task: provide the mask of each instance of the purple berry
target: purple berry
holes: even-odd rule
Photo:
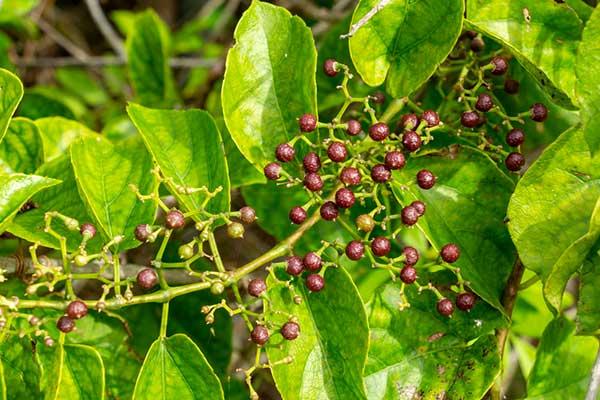
[[[355,202],[355,198],[354,193],[350,189],[346,188],[340,188],[335,195],[335,202],[338,207],[343,208],[349,208],[353,206]]]
[[[371,126],[369,130],[369,136],[375,141],[383,141],[389,136],[390,132],[388,125],[382,122],[380,122]]]
[[[334,162],[341,162],[345,160],[347,156],[347,150],[345,146],[342,142],[334,142],[329,145],[329,146],[327,150],[328,157]]]
[[[391,177],[391,171],[383,164],[376,164],[371,170],[371,177],[375,182],[379,183],[383,183],[388,181]]]
[[[364,254],[364,250],[365,250],[364,246],[361,241],[355,240],[350,242],[349,242],[345,249],[345,253],[350,260],[352,260],[356,261],[362,258]]]
[[[299,126],[301,131],[304,132],[311,132],[315,130],[317,125],[317,119],[315,115],[307,113],[307,114],[302,115],[299,120]]]
[[[405,131],[402,137],[402,143],[404,147],[407,151],[412,152],[417,151],[421,147],[422,143],[420,135],[416,132],[412,131]]]
[[[291,275],[296,276],[301,274],[304,270],[304,266],[303,262],[301,258],[297,256],[290,256],[292,257],[288,257],[286,265],[286,272]]]
[[[305,172],[308,173],[316,173],[320,170],[321,166],[321,161],[319,156],[314,152],[308,152],[303,159],[303,167]]]
[[[309,291],[313,292],[317,292],[321,291],[324,287],[325,286],[325,282],[323,278],[318,274],[311,274],[307,276],[306,281],[306,285]]]
[[[332,201],[328,201],[324,203],[323,203],[321,207],[320,208],[320,214],[323,220],[329,221],[333,221],[337,218],[339,214],[339,210],[337,204]]]
[[[340,174],[340,179],[344,184],[349,186],[353,186],[357,185],[361,183],[361,175],[360,171],[356,168],[352,167],[344,167]]]
[[[391,151],[385,154],[385,165],[388,169],[393,170],[401,169],[405,166],[406,162],[405,156],[402,152],[398,151]]]
[[[455,244],[454,243],[450,243],[445,245],[444,245],[440,252],[440,255],[443,260],[444,261],[448,263],[453,263],[457,261],[459,259],[460,255],[460,251],[459,247]]]
[[[273,162],[268,164],[268,165],[264,167],[264,174],[267,179],[272,180],[276,180],[280,178],[281,167],[278,163],[274,162]]]
[[[391,242],[387,238],[379,236],[373,239],[371,243],[371,249],[374,255],[380,257],[388,255],[391,250]]]
[[[298,206],[294,206],[290,211],[289,214],[289,218],[291,222],[297,225],[301,224],[306,220],[307,216],[307,212],[302,207]]]

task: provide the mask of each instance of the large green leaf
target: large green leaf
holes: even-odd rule
[[[268,280],[270,304],[267,314],[267,320],[279,326],[287,321],[285,313],[291,314],[297,318],[301,331],[300,336],[292,341],[286,341],[279,335],[273,334],[267,347],[267,354],[271,362],[276,362],[290,356],[294,359],[290,364],[280,364],[272,368],[273,377],[283,399],[366,399],[364,385],[362,377],[369,343],[367,320],[363,304],[355,286],[347,272],[342,268],[329,268],[325,275],[325,288],[319,293],[309,293],[301,279],[295,287],[297,292],[303,299],[299,305],[294,300],[291,291],[283,285],[276,285],[272,278]]]
[[[23,96],[23,86],[18,77],[9,71],[4,69],[0,69],[0,141],[2,141],[8,127],[11,118]]]
[[[19,210],[35,193],[59,183],[60,181],[53,179],[35,175],[17,174],[11,174],[9,175],[0,175],[0,232],[3,232],[10,223],[12,219]]]
[[[587,23],[583,31],[582,40],[578,51],[576,69],[577,84],[576,89],[579,102],[581,106],[581,113],[584,126],[584,134],[592,153],[595,154],[600,148],[600,136],[598,132],[600,129],[600,61],[600,11],[594,9],[591,18]]]
[[[579,267],[600,233],[600,229],[592,218],[600,193],[600,157],[592,158],[581,129],[575,128],[565,132],[550,146],[544,152],[521,179],[511,199],[508,210],[509,221],[508,225],[511,235],[525,266],[540,275],[545,283],[544,291],[547,299],[554,308],[559,309],[562,290],[568,279]]]
[[[103,106],[109,99],[105,91],[98,81],[94,79],[89,72],[82,68],[70,67],[56,69],[56,80],[65,88],[74,95],[80,97],[83,101],[92,106]]]
[[[127,111],[165,177],[172,179],[175,185],[196,188],[206,186],[211,192],[221,186],[221,192],[208,203],[207,210],[214,212],[229,211],[230,195],[228,169],[221,137],[214,120],[207,112],[200,110],[191,110],[181,111],[148,109],[133,103],[128,106]],[[181,204],[191,211],[199,209],[207,195],[201,192],[188,195],[179,193],[173,184],[169,184],[171,191],[178,199]]]
[[[600,242],[598,242],[592,250],[585,261],[581,269],[580,278],[579,295],[577,307],[577,330],[579,334],[597,335],[600,331],[600,294],[598,290],[600,286]]]
[[[541,0],[533,2],[526,0],[470,0],[467,4],[467,17],[470,24],[476,29],[492,37],[511,50],[520,62],[547,91],[555,102],[573,108],[576,78],[574,73],[577,47],[580,39],[583,25],[576,13],[567,5],[551,0]]]
[[[131,31],[128,35],[126,43],[129,73],[132,84],[139,102],[147,106],[160,107],[171,107],[177,99],[171,70],[169,66],[170,48],[170,39],[168,29],[153,10],[147,10],[136,17]]]
[[[446,244],[452,242],[457,244],[461,250],[461,257],[456,263],[472,290],[489,303],[499,309],[502,308],[500,301],[507,279],[512,270],[516,254],[504,221],[506,209],[513,187],[512,181],[484,154],[470,148],[461,148],[458,153],[410,159],[404,169],[394,173],[393,189],[396,196],[404,206],[417,199],[424,201],[427,207],[426,215],[420,219],[417,226],[426,234],[436,251]],[[431,190],[420,190],[414,182],[417,171],[425,168],[431,170],[437,177],[437,184]]]
[[[181,333],[170,337],[157,339],[151,347],[147,355],[137,380],[133,400],[166,400],[177,399],[181,400],[196,399],[200,400],[224,399],[223,390],[219,381],[213,370],[198,347],[186,336]]]
[[[596,338],[574,336],[576,325],[564,317],[560,317],[549,324],[545,330],[538,348],[534,365],[529,376],[527,385],[528,399],[558,400],[569,399],[580,399],[584,398],[598,348],[598,342]]]
[[[399,284],[387,284],[376,293],[368,308],[371,342],[365,376],[369,400],[411,399],[417,398],[479,399],[485,394],[500,371],[500,360],[494,336],[486,334],[503,322],[501,314],[484,303],[477,304],[471,313],[456,312],[452,318],[442,317],[435,310],[436,297],[430,292],[419,293],[415,287],[408,287],[406,294],[411,306],[401,311],[399,306],[402,302]],[[472,345],[469,340],[482,336]]]
[[[2,364],[4,379],[7,388],[6,399],[12,400],[31,399],[37,399],[41,397],[40,388],[40,380],[41,372],[37,355],[33,350],[32,345],[28,337],[24,338],[19,338],[16,336],[11,336],[0,343],[0,364]]]
[[[131,140],[114,145],[105,139],[98,137],[81,139],[71,145],[71,158],[74,171],[79,190],[90,213],[95,219],[106,238],[111,239],[119,235],[124,235],[126,239],[117,246],[121,250],[139,246],[139,242],[133,237],[132,233],[138,224],[150,223],[154,220],[155,204],[149,201],[141,202],[128,186],[132,184],[136,185],[141,193],[147,194],[153,190],[155,183],[155,176],[151,173],[152,163],[151,157],[139,140]]]
[[[22,118],[14,118],[11,121],[3,141],[0,142],[0,171],[7,173],[19,172],[31,174],[40,166],[43,161],[43,144],[37,127],[32,121]]]
[[[43,367],[42,386],[45,400],[60,400],[64,399],[75,400],[102,400],[105,396],[105,386],[104,367],[101,356],[93,347],[81,345],[67,345],[57,344],[51,348],[41,346],[40,355]]]
[[[44,146],[44,157],[45,161],[50,161],[63,155],[69,148],[72,143],[83,137],[94,137],[98,134],[79,122],[61,117],[48,117],[44,118],[38,119],[35,122],[39,130]]]
[[[0,399],[5,400],[7,399],[7,394],[6,385],[4,377],[4,370],[1,359],[0,361]]]
[[[39,4],[39,0],[4,0],[0,5],[0,23],[6,23],[21,18],[31,11],[34,8]]]
[[[384,3],[384,7],[374,14],[350,39],[349,43],[351,56],[357,70],[365,82],[373,87],[386,82],[387,90],[393,97],[407,96],[414,91],[433,74],[440,63],[446,58],[456,42],[461,31],[464,11],[464,2],[460,0],[437,1],[433,0],[414,1],[410,0],[361,0],[355,10],[351,24],[357,24]]]
[[[259,1],[253,1],[250,7],[241,18],[235,31],[236,45],[229,51],[222,91],[222,102],[225,121],[233,139],[244,156],[260,169],[273,159],[274,150],[277,145],[288,140],[299,132],[297,120],[304,113],[316,113],[316,87],[315,76],[317,55],[311,32],[301,19],[293,16],[283,8]]]

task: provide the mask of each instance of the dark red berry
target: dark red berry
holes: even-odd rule
[[[405,149],[410,152],[414,152],[420,148],[422,144],[422,140],[420,136],[417,132],[413,131],[405,131],[402,137],[402,142]]]
[[[290,211],[289,214],[289,218],[291,222],[298,225],[303,223],[307,217],[307,213],[302,207],[298,206],[294,206]]]
[[[369,130],[369,136],[375,141],[383,141],[389,136],[390,132],[388,125],[382,122],[380,122],[371,126]]]
[[[80,232],[82,236],[85,236],[89,238],[87,239],[91,239],[95,236],[97,232],[96,228],[93,224],[89,223],[83,223],[80,228]]]
[[[149,238],[152,233],[151,227],[147,224],[140,224],[138,225],[137,225],[134,231],[134,235],[137,240],[141,242],[145,242]]]
[[[506,137],[506,142],[509,146],[513,147],[517,147],[524,143],[525,138],[525,134],[521,129],[515,128],[508,132],[507,136]]]
[[[371,249],[374,255],[380,257],[386,256],[391,250],[391,243],[389,239],[380,236],[373,239],[371,243]]]
[[[144,289],[150,289],[155,286],[158,282],[158,278],[157,274],[153,269],[149,268],[145,268],[140,271],[137,276],[137,282],[140,287]]]
[[[399,151],[391,151],[385,154],[385,165],[388,169],[393,170],[401,169],[405,166],[406,162],[405,157],[403,153]]]
[[[422,201],[416,200],[411,203],[410,206],[414,207],[417,211],[420,217],[424,215],[426,210],[426,205]]]
[[[374,229],[375,225],[375,220],[368,214],[361,214],[363,215],[359,215],[356,219],[356,224],[358,229],[364,232],[370,232]]]
[[[498,56],[495,56],[490,62],[490,63],[493,67],[491,71],[493,75],[502,75],[507,72],[508,68],[508,63],[506,59],[502,57]]]
[[[79,300],[76,300],[69,303],[67,307],[66,312],[67,316],[72,319],[78,319],[82,318],[87,315],[88,311],[87,305],[83,302]]]
[[[275,154],[277,159],[282,162],[287,162],[292,161],[295,155],[295,151],[294,147],[287,143],[284,143],[277,146]]]
[[[267,286],[265,282],[262,278],[255,278],[250,281],[248,287],[248,292],[251,296],[256,297],[258,297],[267,290]]]
[[[467,36],[467,37],[471,39],[475,38],[478,34],[476,31],[470,30],[468,30],[463,33]]]
[[[462,113],[461,118],[461,124],[466,127],[469,128],[473,128],[477,127],[480,123],[480,118],[479,114],[475,111],[467,111]]]
[[[240,218],[244,223],[249,224],[253,223],[256,219],[256,213],[254,209],[248,206],[245,206],[240,209]]]
[[[328,201],[324,203],[323,203],[320,208],[320,214],[323,219],[327,221],[331,221],[335,220],[338,216],[339,214],[339,210],[337,204],[332,201]]]
[[[288,257],[286,265],[286,271],[288,274],[296,276],[301,274],[303,272],[304,268],[303,262],[301,258],[297,256],[290,256],[292,257]]]
[[[304,256],[303,260],[303,264],[306,269],[312,271],[316,271],[320,269],[322,264],[322,261],[320,256],[313,252],[309,252]]]
[[[481,93],[478,97],[475,106],[476,109],[482,112],[486,112],[492,109],[494,105],[493,99],[492,98],[489,94],[485,93]]]
[[[75,322],[70,317],[66,316],[63,316],[58,319],[57,323],[57,327],[60,331],[64,333],[68,333],[74,330],[75,326]]]
[[[345,249],[345,253],[349,259],[356,261],[362,258],[364,254],[364,250],[365,250],[364,246],[361,241],[355,240],[348,243]]]
[[[326,59],[323,65],[323,69],[326,75],[332,77],[336,76],[339,71],[336,67],[336,61],[333,59]]]
[[[299,120],[299,126],[301,131],[304,132],[311,132],[315,130],[317,125],[317,119],[315,115],[307,113],[307,114],[302,115]]]
[[[165,220],[166,227],[169,229],[180,229],[184,227],[185,223],[185,218],[182,212],[178,210],[172,210],[167,213]]]
[[[304,180],[304,186],[311,191],[315,192],[320,191],[323,187],[323,182],[321,177],[316,173],[309,173],[305,175]]]
[[[416,114],[410,113],[411,114],[406,114],[402,116],[400,122],[399,121],[398,127],[403,129],[404,130],[413,130],[417,128],[420,122],[419,118]]]
[[[349,208],[353,206],[355,202],[355,198],[354,193],[350,189],[346,188],[339,188],[335,195],[335,202],[338,207],[343,208]]]
[[[264,174],[267,179],[272,180],[276,180],[280,178],[281,167],[278,163],[274,162],[273,162],[268,164],[268,165],[264,167]]]
[[[541,104],[542,103],[537,103],[533,105],[532,105],[530,109],[530,113],[532,121],[541,122],[545,121],[548,115],[548,110],[545,105]]]
[[[400,272],[400,279],[406,284],[411,284],[415,282],[417,278],[417,272],[416,270],[413,266],[409,265],[405,265]]]
[[[454,307],[452,301],[446,298],[443,298],[438,301],[436,306],[437,310],[441,315],[445,316],[449,316],[453,313],[454,309]]]
[[[440,255],[443,260],[444,261],[448,263],[453,263],[457,261],[459,259],[460,255],[460,251],[459,247],[455,244],[454,243],[450,243],[445,245],[444,245],[440,252]]]
[[[305,172],[310,173],[314,173],[318,172],[321,167],[321,161],[319,156],[314,152],[308,152],[303,159],[303,165]]]
[[[465,311],[469,311],[474,307],[476,300],[476,296],[472,293],[468,292],[464,292],[459,294],[456,299],[456,305],[460,310]]]
[[[370,96],[374,104],[382,104],[384,103],[386,98],[384,93],[380,92],[377,92]]]
[[[360,171],[356,168],[352,167],[344,167],[340,174],[340,180],[345,184],[349,186],[353,186],[357,185],[361,183],[361,175]]]
[[[405,265],[414,265],[418,262],[419,258],[419,254],[417,250],[413,247],[407,246],[403,248],[403,254],[405,258]]]
[[[439,125],[440,121],[440,119],[438,113],[432,110],[427,110],[425,111],[424,111],[421,117],[421,119],[425,120],[427,124],[428,127],[433,127]]]
[[[282,336],[287,340],[294,340],[299,336],[300,332],[300,327],[297,323],[293,322],[287,322],[282,326],[281,331]]]
[[[419,187],[423,189],[430,189],[434,186],[436,182],[436,178],[431,171],[423,169],[424,170],[420,170],[417,174],[417,182]]]
[[[269,333],[268,329],[264,326],[260,325],[256,325],[251,333],[251,340],[256,344],[260,346],[264,345],[269,339]]]
[[[409,206],[403,208],[401,212],[401,216],[402,222],[406,225],[411,226],[417,223],[419,216],[419,214],[415,207],[409,205]]]
[[[507,78],[504,83],[504,88],[505,92],[512,95],[513,94],[517,94],[519,91],[520,86],[519,82],[513,79],[509,79]]]
[[[513,152],[509,154],[505,160],[505,164],[508,170],[513,171],[518,171],[523,167],[525,163],[525,159],[523,155],[517,152]]]
[[[383,164],[376,164],[371,170],[371,177],[375,182],[379,183],[383,183],[388,181],[391,177],[391,171]]]
[[[313,292],[317,292],[321,291],[324,287],[325,286],[325,282],[323,278],[318,274],[311,274],[307,276],[306,281],[306,285],[309,291]]]
[[[329,146],[327,150],[327,153],[330,159],[335,162],[341,162],[345,160],[347,156],[347,150],[344,144],[340,142],[334,142],[329,145]]]
[[[471,42],[470,47],[473,52],[479,52],[483,50],[485,48],[485,44],[484,40],[480,37],[474,37]]]
[[[349,136],[355,136],[359,134],[362,131],[362,127],[359,121],[352,119],[347,121],[347,129],[346,131]]]

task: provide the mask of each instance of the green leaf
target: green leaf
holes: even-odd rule
[[[350,51],[355,67],[365,82],[373,87],[386,82],[387,90],[393,97],[399,98],[411,94],[434,73],[439,64],[446,59],[461,33],[464,10],[463,0],[449,0],[440,2],[432,0],[413,1],[409,0],[361,0],[355,10],[351,24],[356,24],[368,17],[368,13],[376,12],[349,40]],[[384,7],[376,11],[383,3]]]
[[[560,299],[564,285],[572,273],[577,270],[600,232],[596,219],[592,224],[592,216],[600,194],[600,157],[591,158],[588,146],[580,129],[575,128],[565,132],[550,146],[528,170],[518,184],[512,197],[508,208],[509,230],[524,265],[541,276],[544,283],[544,294],[551,305],[556,309],[560,309]]]
[[[582,39],[578,52],[575,74],[577,78],[577,84],[576,89],[579,102],[581,106],[581,113],[584,129],[584,134],[592,154],[596,154],[600,148],[600,136],[598,132],[600,129],[600,94],[598,90],[600,83],[600,65],[598,65],[598,60],[600,56],[600,11],[595,9],[583,32]]]
[[[0,3],[0,22],[5,23],[9,21],[22,18],[24,16],[37,6],[40,0],[5,0]]]
[[[567,5],[548,0],[542,0],[533,2],[526,0],[470,0],[467,6],[467,16],[469,24],[474,28],[493,38],[512,51],[516,58],[549,93],[554,101],[569,108],[573,108],[576,78],[574,73],[577,47],[580,39],[583,25],[576,13]]]
[[[3,141],[0,142],[0,170],[8,174],[16,172],[31,174],[40,166],[43,161],[43,144],[37,127],[32,121],[22,118],[14,118],[11,121]]]
[[[5,400],[7,399],[7,394],[5,381],[4,376],[4,372],[1,360],[0,362],[0,399]]]
[[[221,190],[208,204],[207,209],[213,213],[229,211],[230,203],[230,188],[227,163],[221,137],[214,120],[207,112],[200,110],[190,110],[182,111],[149,109],[136,104],[130,103],[127,109],[130,117],[145,141],[147,147],[165,177],[172,179],[172,183],[168,184],[172,193],[176,196],[180,204],[190,211],[201,209],[206,196],[202,191],[189,195],[182,194],[175,185],[191,188],[207,187],[212,192],[221,186]]]
[[[503,309],[500,300],[506,282],[515,261],[515,251],[504,222],[506,208],[514,185],[510,179],[484,154],[474,149],[463,148],[456,154],[445,154],[441,156],[419,157],[410,160],[405,168],[394,173],[393,190],[397,198],[405,206],[417,199],[424,201],[427,207],[427,213],[419,221],[417,225],[429,239],[437,253],[446,243],[455,243],[461,248],[461,256],[455,265],[459,267],[463,276],[470,284],[470,288],[482,298],[500,310]],[[419,189],[415,182],[415,177],[418,171],[425,168],[433,172],[437,178],[437,184],[430,190]]]
[[[254,1],[241,18],[235,30],[235,45],[228,54],[222,92],[222,102],[225,121],[233,139],[244,156],[259,170],[272,160],[275,147],[296,135],[299,131],[297,120],[303,113],[312,113],[316,115],[316,87],[315,76],[317,55],[311,31],[300,18],[291,15],[286,9],[258,1]]]
[[[39,129],[39,132],[42,138],[44,151],[44,157],[45,161],[50,161],[63,155],[69,148],[73,142],[83,137],[94,137],[99,135],[79,122],[61,117],[48,117],[35,120],[35,123]]]
[[[598,288],[600,284],[600,242],[598,242],[593,250],[590,252],[581,269],[580,275],[579,294],[577,306],[577,330],[578,334],[596,335],[600,332],[600,301],[598,294]]]
[[[34,120],[46,117],[55,116],[59,116],[70,119],[77,119],[76,113],[72,110],[70,106],[56,96],[52,96],[47,93],[32,90],[28,90],[25,94],[17,112],[18,115],[24,117]]]
[[[0,175],[0,232],[4,232],[7,226],[10,224],[11,220],[19,210],[35,193],[59,183],[60,181],[53,179],[35,175],[17,174],[12,174],[8,175]]]
[[[186,336],[181,333],[170,337],[157,339],[151,347],[147,355],[137,380],[133,400],[169,400],[177,398],[182,400],[195,399],[207,400],[224,398],[223,391],[220,382],[198,347]]]
[[[55,73],[56,79],[61,85],[75,96],[80,97],[83,101],[92,106],[100,106],[105,104],[109,99],[105,91],[99,83],[91,76],[89,72],[82,68],[67,67],[57,69]]]
[[[267,312],[267,320],[278,326],[286,322],[288,318],[279,312],[287,313],[296,317],[301,328],[300,336],[292,341],[287,341],[274,332],[266,348],[270,362],[275,363],[287,357],[293,357],[292,363],[273,365],[271,372],[283,400],[324,398],[333,399],[366,399],[364,385],[362,376],[368,348],[368,327],[364,307],[357,290],[348,273],[342,268],[329,268],[324,275],[326,285],[322,292],[309,293],[302,280],[295,285],[296,292],[303,300],[299,305],[294,301],[292,292],[283,284],[277,284],[271,276],[268,280],[270,306]]]
[[[169,65],[170,49],[170,40],[168,28],[156,13],[151,10],[147,10],[136,17],[132,30],[127,37],[126,46],[130,78],[138,101],[146,106],[163,107],[171,107],[177,100],[173,78]]]
[[[5,69],[0,69],[0,99],[2,99],[0,106],[0,142],[2,141],[10,122],[10,120],[23,96],[23,85],[17,76]]]
[[[104,366],[100,355],[93,347],[81,345],[67,345],[57,344],[51,348],[41,346],[40,355],[43,367],[42,388],[45,400],[59,400],[63,399],[76,400],[102,400],[105,396],[105,387]]]
[[[155,179],[151,172],[152,166],[151,157],[138,140],[132,140],[114,145],[105,139],[98,137],[96,138],[84,138],[72,144],[71,151],[71,157],[77,183],[81,194],[90,213],[95,219],[106,238],[112,239],[119,235],[123,235],[125,240],[116,246],[120,250],[136,247],[140,244],[132,235],[136,225],[144,223],[152,223],[154,219],[155,207],[153,202],[141,202],[128,185],[136,185],[140,192],[144,194],[150,193],[154,189]]]
[[[10,400],[33,399],[37,399],[41,397],[40,388],[40,383],[41,371],[37,354],[32,347],[29,337],[24,338],[20,338],[16,336],[11,336],[0,343],[0,364],[2,365],[4,381],[6,385],[6,399]]]
[[[598,348],[598,342],[596,338],[574,336],[575,330],[575,324],[564,317],[560,317],[549,324],[545,330],[537,351],[535,362],[528,379],[527,386],[528,399],[560,400],[567,399],[580,399],[585,397],[591,371]]]

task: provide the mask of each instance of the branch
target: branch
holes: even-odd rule
[[[22,57],[13,62],[19,67],[27,67],[50,68],[74,66],[93,67],[97,67],[117,65],[126,65],[126,60],[113,56],[88,56],[84,59],[70,57],[61,57],[23,58]],[[220,62],[220,58],[206,58],[184,57],[182,58],[172,58],[169,62],[170,66],[176,68],[212,67]]]
[[[585,400],[596,400],[600,391],[600,349],[599,349],[595,363],[593,368],[589,385]]]
[[[122,40],[112,27],[110,23],[103,12],[98,0],[85,0],[86,5],[95,23],[106,40],[121,59],[126,59],[126,54],[124,49],[124,45]]]
[[[90,57],[85,51],[81,49],[69,39],[49,24],[44,19],[40,18],[37,23],[41,30],[54,40],[58,44],[70,53],[77,59],[81,62],[85,62]]]
[[[340,36],[341,39],[345,39],[351,37],[363,26],[388,4],[392,1],[390,0],[380,0],[378,4],[376,5],[370,10],[356,23],[351,26],[348,33]]]

